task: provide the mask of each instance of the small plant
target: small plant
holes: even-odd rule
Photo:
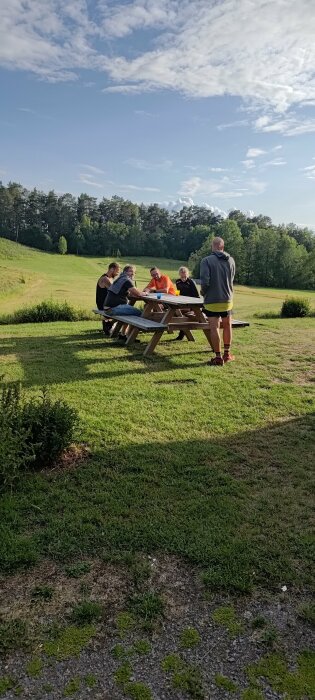
[[[130,681],[131,676],[132,672],[132,668],[129,662],[124,662],[116,671],[114,675],[115,682],[119,685],[123,686]]]
[[[166,672],[175,672],[181,670],[185,665],[185,663],[181,657],[177,654],[172,654],[168,655],[162,660],[161,665],[162,669]]]
[[[45,642],[43,646],[46,654],[55,658],[60,661],[74,656],[78,656],[82,650],[89,642],[94,635],[96,631],[94,626],[88,625],[89,626],[82,627],[70,626],[65,628],[56,635],[54,639]]]
[[[97,681],[96,677],[92,674],[88,674],[84,677],[84,681],[87,687],[91,689],[95,687],[97,683]]]
[[[212,618],[216,623],[221,625],[227,629],[230,635],[230,636],[234,637],[238,635],[242,632],[243,628],[242,623],[237,619],[235,611],[233,606],[223,606],[216,609],[213,613]]]
[[[91,568],[90,564],[87,562],[78,562],[78,563],[68,566],[65,568],[65,572],[69,578],[79,578],[85,574],[90,572]]]
[[[75,677],[69,681],[65,687],[63,694],[64,697],[69,697],[73,695],[79,691],[80,689],[81,682],[79,677]]]
[[[180,639],[180,644],[181,648],[184,648],[188,649],[193,647],[197,645],[201,640],[201,638],[199,632],[195,629],[190,627],[185,629],[181,632]]]
[[[137,594],[130,599],[129,604],[129,608],[135,616],[145,623],[151,623],[164,615],[164,602],[159,595],[151,592]]]
[[[232,680],[229,678],[225,676],[220,674],[216,674],[215,677],[215,682],[217,686],[218,687],[223,689],[229,692],[233,693],[237,692],[238,688],[237,684]]]
[[[241,695],[241,699],[244,700],[265,700],[265,696],[264,695],[259,689],[251,687],[244,690]]]
[[[116,622],[118,633],[122,640],[127,634],[129,632],[135,627],[136,623],[135,616],[128,612],[122,612],[117,615]]]
[[[39,599],[47,601],[52,599],[53,594],[54,590],[52,587],[45,585],[41,585],[43,586],[36,586],[32,591],[32,595],[31,593],[32,600],[37,600]]]
[[[51,683],[47,683],[42,686],[42,690],[46,693],[49,693],[53,691],[53,685]]]
[[[309,300],[305,298],[296,297],[287,298],[283,303],[281,310],[281,317],[288,318],[305,317],[309,315],[311,310],[310,304]]]
[[[175,672],[172,679],[172,684],[174,688],[186,693],[192,698],[196,700],[204,700],[204,692],[203,690],[201,674],[198,668],[187,664],[183,669]]]
[[[83,601],[83,602],[75,606],[72,611],[71,616],[71,620],[75,623],[79,625],[86,625],[91,623],[97,620],[101,617],[102,611],[102,607],[99,603],[92,601]]]
[[[23,687],[19,685],[18,685],[14,687],[13,691],[15,696],[17,697],[21,695],[24,691]]]
[[[133,644],[133,649],[137,654],[141,655],[145,655],[149,654],[151,650],[151,646],[149,642],[146,640],[138,640]]]
[[[27,649],[29,642],[26,623],[18,618],[12,620],[0,622],[0,654],[4,654],[20,649]]]
[[[297,669],[294,671],[290,671],[285,658],[281,655],[277,653],[269,654],[263,657],[257,662],[248,667],[246,671],[247,677],[251,685],[257,685],[262,677],[272,689],[276,693],[291,700],[301,700],[315,697],[315,652],[306,650],[298,655],[297,660]],[[256,698],[245,697],[245,700],[256,700]]]
[[[264,628],[267,624],[267,622],[265,618],[261,615],[257,615],[252,621],[251,625],[253,629],[260,629]]]
[[[278,633],[277,629],[272,626],[269,626],[265,628],[260,636],[259,641],[266,646],[270,648],[273,648],[276,643],[278,639]]]
[[[118,644],[114,646],[111,651],[112,656],[116,659],[119,660],[125,659],[128,655],[128,651],[126,650],[125,649],[122,644]]]
[[[28,664],[27,663],[26,671],[28,675],[29,676],[33,678],[40,677],[42,671],[43,665],[43,661],[39,658],[35,658],[31,660],[30,660]]]
[[[7,387],[2,385],[0,400],[0,491],[12,487],[14,483],[19,477],[20,472],[30,466],[34,460],[34,449],[29,440],[30,431],[24,423],[22,419],[21,402],[21,386],[19,382]]]
[[[298,608],[298,616],[302,619],[310,624],[310,625],[315,626],[315,602],[307,602],[303,604]]]
[[[12,678],[8,676],[6,676],[0,678],[0,695],[4,694],[8,691],[14,688],[15,683],[14,682]]]
[[[142,682],[130,682],[125,685],[124,692],[128,696],[133,700],[153,700],[153,697],[150,688]]]

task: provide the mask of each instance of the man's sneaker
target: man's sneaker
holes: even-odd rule
[[[224,362],[222,357],[217,357],[217,356],[213,358],[212,358],[207,364],[211,366],[221,366],[225,363]]]
[[[235,356],[230,353],[225,353],[223,356],[223,362],[225,363],[230,362],[235,360]]]

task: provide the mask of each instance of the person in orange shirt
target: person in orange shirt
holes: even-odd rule
[[[152,267],[150,270],[151,280],[148,284],[143,291],[145,292],[156,291],[173,295],[177,294],[176,293],[176,286],[172,281],[167,275],[161,274],[160,270],[156,267]]]

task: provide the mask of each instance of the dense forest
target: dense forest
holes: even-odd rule
[[[133,256],[167,257],[189,261],[194,274],[198,277],[199,261],[209,250],[211,237],[218,234],[224,238],[226,250],[235,257],[237,268],[237,282],[250,285],[288,288],[315,289],[315,235],[311,230],[299,227],[292,223],[285,225],[274,225],[268,216],[259,215],[250,218],[238,210],[231,211],[226,219],[214,214],[207,208],[198,206],[186,207],[179,212],[170,212],[156,204],[136,204],[117,196],[99,201],[85,193],[76,198],[68,193],[59,195],[52,191],[45,193],[35,189],[29,191],[19,184],[11,182],[5,187],[0,181],[0,236],[46,251],[84,255],[120,257]]]

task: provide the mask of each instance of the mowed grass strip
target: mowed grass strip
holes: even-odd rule
[[[235,333],[236,362],[223,368],[209,368],[206,340],[198,333],[196,343],[173,343],[167,335],[152,358],[143,359],[143,342],[131,351],[101,337],[98,323],[62,323],[1,327],[0,353],[5,361],[6,380],[22,379],[28,393],[36,393],[45,383],[54,397],[62,397],[79,410],[82,421],[76,440],[89,443],[92,457],[76,468],[22,477],[17,491],[0,498],[0,559],[3,570],[9,572],[47,555],[68,563],[84,555],[116,556],[121,550],[154,552],[161,551],[177,553],[203,569],[205,583],[212,589],[246,591],[256,584],[271,586],[312,584],[312,538],[311,533],[314,427],[314,381],[311,347],[315,324],[313,319],[261,321]]]

